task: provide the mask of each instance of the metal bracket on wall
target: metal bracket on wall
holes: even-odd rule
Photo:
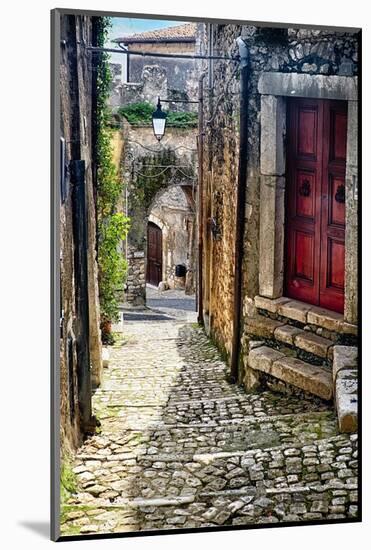
[[[213,217],[208,219],[209,226],[214,240],[220,240],[221,238],[221,229],[216,219],[216,218]]]

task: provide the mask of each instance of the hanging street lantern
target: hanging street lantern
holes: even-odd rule
[[[158,97],[157,109],[152,115],[152,119],[153,131],[156,138],[159,142],[165,134],[165,130],[166,120],[167,114],[162,111],[162,105],[161,107],[160,97]]]

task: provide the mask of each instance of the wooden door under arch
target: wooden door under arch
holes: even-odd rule
[[[147,271],[146,278],[147,282],[153,285],[158,286],[158,285],[162,279],[162,229],[152,222],[149,222],[147,229]]]

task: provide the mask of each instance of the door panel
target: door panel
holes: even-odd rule
[[[306,157],[315,159],[317,155],[317,125],[318,115],[316,106],[307,104],[298,110],[298,136],[297,153],[299,157]]]
[[[300,231],[296,231],[295,236],[296,240],[295,247],[296,254],[295,259],[295,276],[305,279],[313,284],[314,280],[314,234],[312,233]]]
[[[329,208],[329,225],[337,225],[345,229],[345,180],[344,176],[329,174],[329,197],[330,201]]]
[[[315,302],[319,293],[319,280],[317,275],[319,267],[319,259],[316,252],[320,244],[320,228],[317,222],[320,208],[320,187],[322,168],[320,160],[321,142],[321,134],[319,130],[319,122],[321,115],[321,106],[315,101],[311,100],[291,101],[288,107],[288,174],[286,236],[286,294],[291,297],[311,303]]]
[[[334,106],[335,102],[331,102],[333,107],[330,106],[330,150],[329,161],[340,161],[345,162],[346,158],[346,138],[347,118],[346,111],[339,111],[340,106]]]
[[[345,178],[347,116],[347,102],[306,99],[294,99],[288,102],[287,163],[286,230],[285,292],[288,296],[307,302],[343,312],[344,298]]]
[[[162,231],[158,226],[151,222],[148,223],[147,238],[147,282],[156,286],[157,286],[162,279]]]
[[[327,282],[327,286],[331,288],[335,288],[343,290],[344,286],[344,270],[341,268],[345,258],[345,249],[344,242],[333,239],[328,239],[328,264],[327,269],[328,275]]]
[[[322,207],[321,228],[320,290],[319,305],[343,313],[344,305],[345,232],[345,181],[346,159],[347,111],[347,102],[333,101],[325,101],[326,107],[324,111],[324,134],[327,138],[324,140],[323,157]],[[325,134],[328,128],[328,135]]]
[[[315,180],[316,174],[307,170],[297,170],[296,173],[297,187],[298,191],[296,194],[296,216],[309,218],[313,222],[315,215],[315,194],[312,192],[315,188]]]

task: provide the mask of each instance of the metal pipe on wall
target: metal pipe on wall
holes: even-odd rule
[[[248,49],[244,40],[238,36],[237,43],[239,48],[241,73],[240,78],[240,135],[238,176],[236,213],[235,236],[234,297],[234,310],[230,381],[234,383],[238,382],[240,349],[241,317],[242,281],[243,242],[245,221],[245,209],[248,159],[248,80],[249,60]]]
[[[197,287],[198,317],[198,322],[203,325],[204,322],[203,317],[203,226],[204,222],[203,195],[203,161],[204,129],[203,96],[203,85],[206,74],[202,73],[199,78],[198,93],[199,108],[198,109],[198,283]]]

